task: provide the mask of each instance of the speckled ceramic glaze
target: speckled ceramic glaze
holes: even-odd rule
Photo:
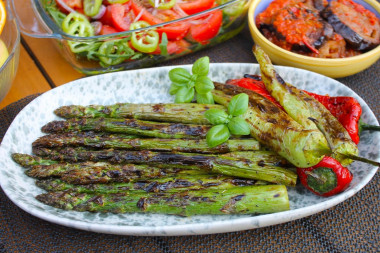
[[[44,191],[34,185],[34,179],[27,177],[24,173],[24,169],[12,161],[11,154],[16,152],[21,153],[31,153],[31,143],[41,135],[40,127],[50,121],[59,119],[52,113],[54,109],[63,105],[78,104],[82,105],[95,104],[111,104],[119,102],[145,103],[166,102],[173,102],[173,98],[168,94],[169,86],[168,72],[172,67],[164,67],[106,74],[81,79],[56,88],[38,97],[22,110],[11,125],[0,146],[0,183],[3,190],[14,203],[27,212],[40,218],[51,222],[74,228],[104,233],[131,235],[187,235],[217,233],[250,229],[281,223],[301,218],[321,211],[331,207],[349,198],[367,184],[376,172],[376,167],[356,162],[349,166],[354,175],[354,180],[346,191],[338,195],[328,198],[320,198],[303,189],[303,187],[289,188],[289,196],[292,210],[273,214],[254,216],[246,215],[202,216],[184,217],[150,214],[102,214],[85,212],[65,211],[45,205],[37,201],[34,197]],[[322,94],[349,96],[357,98],[363,107],[363,114],[362,119],[367,123],[378,124],[377,120],[365,102],[351,90],[342,84],[332,79],[308,71],[285,67],[276,67],[286,81],[302,89]],[[238,78],[247,73],[254,74],[259,74],[258,64],[211,64],[209,77],[213,80],[222,82],[230,78]],[[364,133],[359,146],[360,155],[375,160],[380,160],[380,134],[374,133]]]

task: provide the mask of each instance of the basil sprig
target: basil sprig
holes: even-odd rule
[[[199,59],[193,64],[192,69],[192,75],[185,68],[175,68],[169,71],[169,77],[172,83],[169,92],[171,95],[175,95],[175,103],[187,103],[191,102],[194,98],[195,95],[197,103],[204,104],[214,104],[214,100],[210,90],[214,90],[214,85],[210,78],[207,77],[209,70],[209,57],[206,56]]]
[[[215,147],[223,143],[229,139],[231,135],[250,135],[250,128],[248,123],[244,119],[239,116],[243,115],[247,111],[248,107],[248,94],[242,93],[233,97],[229,103],[227,108],[229,113],[219,109],[211,109],[206,111],[204,115],[212,125],[215,125],[207,132],[206,137],[207,144],[211,147]]]

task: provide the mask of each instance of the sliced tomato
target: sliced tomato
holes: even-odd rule
[[[152,25],[160,24],[162,23],[181,18],[181,16],[177,13],[172,10],[157,10],[154,16],[149,10],[141,5],[134,1],[131,1],[131,7],[133,11],[136,16],[140,16],[139,20],[145,21]],[[166,25],[167,26],[157,28],[157,32],[162,36],[162,33],[166,33],[168,40],[179,40],[185,37],[187,33],[190,26],[187,22],[175,22],[177,23]]]
[[[202,44],[206,44],[208,43],[210,39],[214,38],[218,33],[222,24],[223,14],[221,10],[216,10],[210,13],[211,14],[204,15],[200,18],[195,19],[191,22],[193,23],[190,27],[189,35],[191,39],[198,42]]]
[[[83,0],[62,0],[65,4],[71,8],[75,9],[79,9],[83,8],[82,1]],[[61,8],[63,8],[60,3],[60,1],[56,1],[57,5]]]
[[[179,40],[175,41],[168,41],[167,50],[169,55],[175,54],[179,54],[186,51],[186,50],[190,51],[189,47],[190,49],[191,44],[185,40]],[[151,54],[157,54],[157,55],[161,54],[161,50],[160,47],[156,47],[158,48]]]
[[[114,28],[111,26],[107,25],[103,25],[101,29],[99,34],[102,35],[117,33],[118,31]]]
[[[152,25],[162,23],[162,21],[153,15],[144,7],[140,5],[140,4],[133,0],[130,0],[131,6],[131,8],[136,16],[140,16],[139,20],[142,20],[147,22]]]
[[[163,32],[164,33],[166,33],[168,39],[171,40],[180,40],[184,38],[188,32],[190,26],[189,24],[184,22],[179,22],[181,23],[176,23],[167,25],[163,27],[158,28],[157,31],[162,37]]]
[[[198,13],[211,8],[214,4],[214,0],[184,0],[179,3],[178,4],[180,8],[188,14],[190,15],[193,14]]]
[[[176,22],[172,24],[166,25],[162,27],[157,28],[157,30],[162,36],[162,33],[166,33],[168,39],[171,40],[179,40],[185,37],[190,27],[190,25],[187,21],[183,21],[181,22]],[[181,16],[172,10],[158,10],[156,16],[154,16],[162,21],[160,22],[167,22],[173,20],[175,20],[181,18]]]
[[[66,5],[72,9],[76,10],[76,11],[84,9],[83,8],[82,0],[62,0]],[[58,7],[62,12],[67,13],[69,12],[65,7],[61,5],[60,1],[56,1]]]
[[[106,11],[102,18],[100,20],[103,24],[112,26],[113,27],[118,31],[124,31],[129,30],[130,25],[134,21],[135,17],[134,13],[131,10],[131,6],[130,2],[128,2],[124,4],[115,4],[109,5],[106,7]]]

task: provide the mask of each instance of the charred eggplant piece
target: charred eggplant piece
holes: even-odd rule
[[[335,1],[331,1],[327,7],[321,12],[321,16],[327,20],[327,22],[331,24],[336,32],[341,35],[352,48],[357,50],[364,51],[370,50],[380,44],[380,28],[379,19],[372,13],[361,6],[349,0],[339,0]],[[350,12],[350,16],[346,14]]]

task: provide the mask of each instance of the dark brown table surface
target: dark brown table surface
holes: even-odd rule
[[[332,208],[311,216],[291,222],[253,230],[219,234],[194,236],[164,237],[149,237],[121,236],[88,232],[53,224],[32,216],[20,209],[10,201],[0,188],[0,252],[254,252],[379,252],[380,246],[379,242],[380,226],[379,210],[380,202],[379,174],[377,173],[370,183],[354,196]],[[0,140],[13,119],[23,107],[40,93],[84,76],[72,69],[63,59],[55,49],[50,40],[26,38],[24,37],[18,74],[11,90],[6,98],[0,105]],[[191,64],[200,57],[206,55],[210,57],[211,62],[257,62],[251,52],[252,43],[248,28],[234,38],[218,46],[159,65]],[[380,60],[370,68],[358,74],[338,80],[352,89],[366,101],[379,121],[380,117]]]

